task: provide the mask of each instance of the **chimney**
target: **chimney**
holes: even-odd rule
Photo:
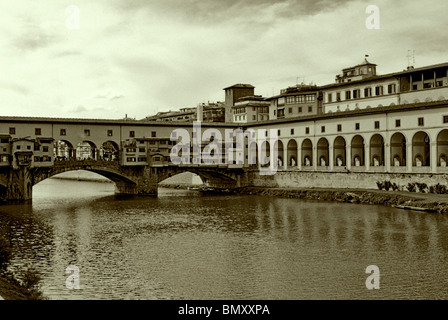
[[[198,122],[202,122],[203,120],[203,106],[200,102],[197,106],[197,120]]]

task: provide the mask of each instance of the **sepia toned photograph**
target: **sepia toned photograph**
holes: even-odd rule
[[[312,0],[48,0],[44,1],[2,0],[0,4],[0,63],[2,70],[0,83],[0,300],[128,300],[175,301],[170,310],[175,316],[218,317],[237,315],[276,316],[275,301],[329,300],[447,300],[448,244],[448,69],[447,2],[443,0],[416,1]]]

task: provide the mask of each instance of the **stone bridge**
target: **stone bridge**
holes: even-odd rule
[[[178,166],[174,165],[154,166],[123,166],[117,161],[87,160],[68,160],[66,161],[55,161],[53,166],[47,167],[22,167],[15,169],[8,167],[0,168],[0,198],[11,200],[28,200],[32,198],[32,187],[42,181],[46,179],[61,173],[78,170],[85,170],[99,174],[113,181],[117,187],[118,193],[122,194],[145,195],[156,196],[159,182],[182,172],[191,172],[200,176],[205,183],[211,187],[220,188],[235,188],[246,184],[245,179],[245,170],[242,168],[234,168],[214,166]]]

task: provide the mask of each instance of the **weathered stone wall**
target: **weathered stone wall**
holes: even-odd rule
[[[429,186],[439,184],[448,185],[448,174],[409,174],[361,173],[315,172],[279,171],[273,175],[261,176],[257,171],[251,171],[247,173],[249,185],[256,187],[275,187],[298,188],[330,188],[353,189],[359,188],[362,189],[378,189],[377,181],[383,182],[387,180],[400,186],[406,190],[407,183],[425,183]]]

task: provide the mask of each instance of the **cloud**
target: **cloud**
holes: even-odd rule
[[[110,100],[119,99],[124,97],[122,93],[116,92],[115,92],[111,89],[106,89],[108,90],[103,90],[94,94],[93,97],[93,98],[97,99],[101,99]]]

